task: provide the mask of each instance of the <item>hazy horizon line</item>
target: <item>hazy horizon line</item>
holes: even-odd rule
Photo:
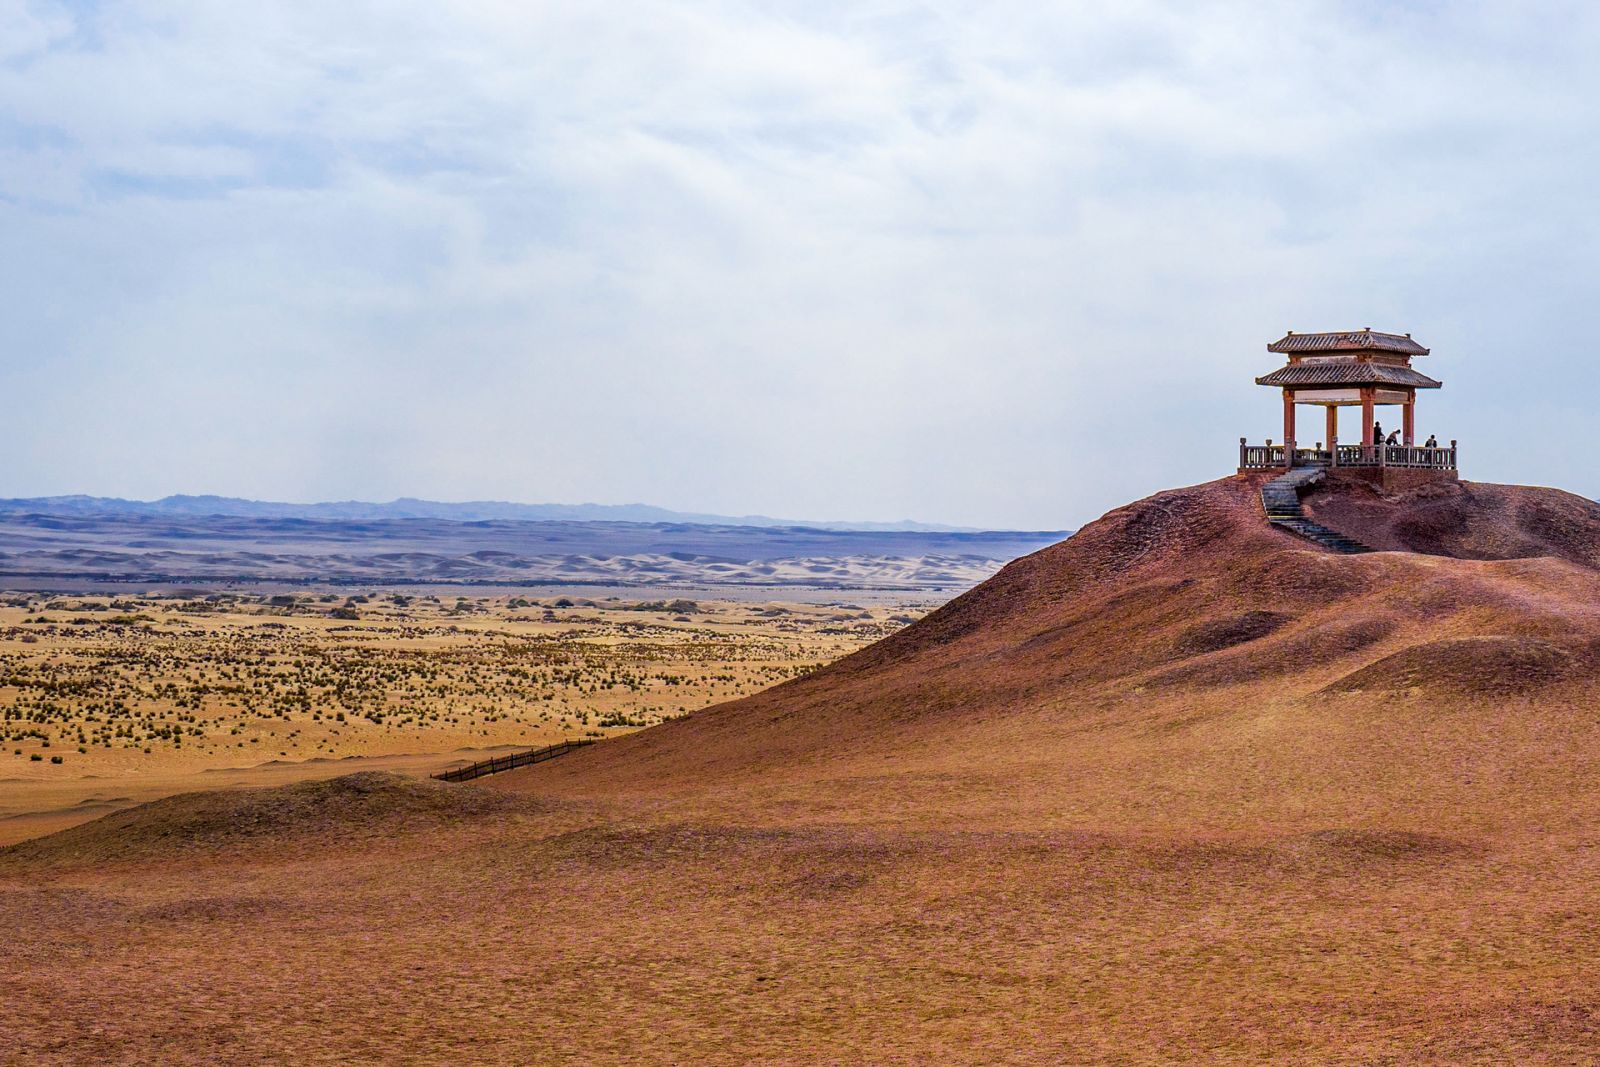
[[[201,513],[182,505],[230,504],[240,508],[327,511],[342,509],[400,510],[408,509],[474,510],[494,509],[546,514],[485,516],[461,521],[483,521],[494,518],[534,521],[665,522],[782,527],[804,527],[888,531],[897,530],[962,533],[1009,532],[1061,532],[1065,530],[1017,530],[1009,527],[960,525],[917,519],[801,519],[755,513],[730,514],[682,509],[637,500],[625,503],[526,501],[487,498],[446,500],[401,495],[388,500],[366,500],[354,497],[312,501],[274,500],[215,493],[172,493],[148,499],[88,493],[59,493],[46,495],[0,497],[0,508],[16,511],[16,505],[62,505],[70,502],[82,506],[123,507],[192,514]],[[388,515],[392,518],[458,518],[450,515]],[[354,518],[359,516],[340,515],[329,518]]]

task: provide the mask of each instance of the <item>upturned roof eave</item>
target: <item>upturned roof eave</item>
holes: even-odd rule
[[[1287,334],[1282,338],[1267,345],[1267,350],[1278,354],[1332,352],[1386,351],[1415,356],[1429,355],[1431,350],[1417,342],[1408,335],[1402,335],[1373,330],[1354,330]]]
[[[1315,389],[1330,388],[1346,388],[1372,386],[1376,387],[1387,386],[1397,388],[1437,389],[1442,387],[1442,382],[1420,374],[1414,379],[1401,382],[1365,379],[1343,381],[1305,382],[1287,382],[1270,380],[1279,372],[1255,378],[1255,384],[1263,386]]]

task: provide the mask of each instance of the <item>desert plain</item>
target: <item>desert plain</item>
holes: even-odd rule
[[[608,737],[787,680],[895,631],[927,611],[930,597],[908,592],[857,595],[811,591],[811,603],[769,600],[759,591],[736,601],[725,588],[718,600],[659,592],[483,595],[472,591],[78,593],[0,592],[0,846],[174,792],[281,783],[374,768],[424,776],[492,755],[571,739]]]

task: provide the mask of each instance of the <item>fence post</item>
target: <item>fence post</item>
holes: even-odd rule
[[[430,775],[431,778],[453,782],[467,781],[475,778],[541,762],[566,753],[574,748],[595,743],[592,739],[566,740],[540,748],[527,750],[502,757],[494,757],[441,773]]]

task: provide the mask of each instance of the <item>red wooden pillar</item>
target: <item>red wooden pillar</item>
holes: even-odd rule
[[[1375,390],[1368,387],[1360,390],[1362,418],[1362,442],[1364,446],[1370,447],[1375,444],[1373,431],[1375,418]]]
[[[1403,407],[1403,443],[1409,447],[1414,446],[1415,428],[1415,392],[1412,391]]]
[[[1326,408],[1326,444],[1330,452],[1336,450],[1338,429],[1338,406],[1329,403]]]
[[[1293,390],[1285,389],[1283,394],[1284,398],[1284,431],[1285,465],[1291,468],[1294,464],[1294,452],[1296,445],[1296,416]]]

